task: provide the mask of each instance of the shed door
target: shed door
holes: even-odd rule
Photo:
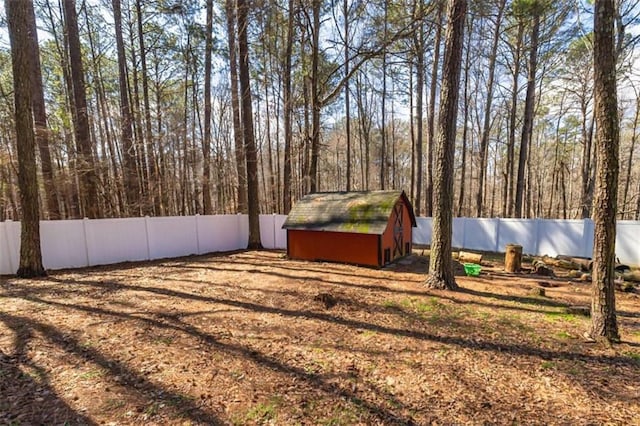
[[[399,257],[403,255],[404,241],[403,234],[403,210],[404,204],[401,202],[397,202],[394,207],[394,233],[393,258]]]

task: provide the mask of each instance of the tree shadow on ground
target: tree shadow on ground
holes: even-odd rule
[[[486,340],[468,340],[458,336],[446,336],[415,330],[396,328],[342,317],[326,313],[309,310],[294,310],[281,308],[225,298],[211,297],[174,290],[149,286],[149,287],[131,284],[116,283],[109,283],[131,291],[146,292],[189,300],[193,300],[235,307],[262,313],[269,313],[294,318],[304,318],[333,323],[356,329],[363,329],[387,334],[437,342],[472,349],[487,351],[506,352],[515,355],[535,356],[544,359],[576,359],[608,365],[636,365],[635,361],[627,357],[590,354],[566,351],[554,351],[523,345],[516,345]],[[100,312],[100,308],[75,306],[27,296],[23,296],[25,300],[41,303],[58,305],[64,307]],[[78,281],[73,285],[104,286],[104,282]],[[126,315],[115,312],[106,311],[107,314]]]
[[[406,417],[382,406],[364,399],[357,394],[337,384],[326,381],[320,376],[297,367],[282,363],[279,359],[241,345],[220,342],[212,335],[202,332],[196,327],[183,321],[180,315],[161,315],[161,320],[94,307],[62,303],[24,295],[23,300],[69,309],[81,311],[96,315],[116,317],[125,320],[140,321],[153,327],[181,332],[196,338],[213,349],[221,351],[228,355],[244,358],[278,373],[285,374],[305,382],[327,394],[347,401],[367,411],[378,423],[412,425],[416,422],[410,417]],[[62,333],[51,326],[25,317],[20,317],[0,312],[0,321],[22,323],[46,336],[54,342],[63,346],[66,351],[82,357],[88,361],[92,362],[109,371],[109,375],[127,378],[126,384],[134,389],[142,389],[147,394],[156,396],[161,389],[165,399],[177,398],[181,395],[174,394],[149,382],[141,375],[125,366],[121,362],[105,358],[100,352],[82,347],[76,339]],[[185,414],[189,419],[210,424],[221,424],[220,420],[213,414],[189,402],[183,409]],[[395,404],[396,411],[405,408],[401,405]],[[274,312],[271,308],[266,312]]]
[[[92,425],[97,424],[84,415],[76,411],[58,395],[52,386],[49,375],[45,369],[40,367],[31,360],[26,352],[26,347],[33,334],[33,330],[28,325],[5,320],[0,312],[0,319],[15,334],[15,351],[11,354],[7,354],[0,350],[0,423],[9,425],[18,424],[57,424]]]
[[[77,338],[68,333],[64,333],[53,326],[24,316],[13,315],[5,312],[0,312],[0,320],[9,328],[17,331],[17,348],[24,347],[33,336],[34,332],[40,333],[51,343],[61,348],[67,353],[94,364],[108,372],[110,376],[121,378],[119,384],[125,386],[131,391],[148,400],[159,398],[168,402],[181,400],[180,414],[195,422],[204,422],[208,424],[222,424],[221,420],[213,413],[198,406],[191,401],[185,400],[181,395],[161,387],[151,382],[142,375],[131,369],[121,362],[107,357],[95,349],[81,345]],[[63,417],[56,419],[42,419],[42,423],[56,423],[73,422],[80,417],[79,423],[94,424],[91,420],[81,417],[72,411],[65,402],[58,398],[63,408],[68,407],[67,412],[61,411],[60,413]],[[38,407],[38,400],[31,401],[29,397],[25,397],[18,403]],[[26,422],[31,423],[40,423],[39,419],[30,417],[42,410],[34,408]],[[30,360],[26,362],[37,368]],[[42,303],[49,303],[42,299]]]
[[[536,358],[541,360],[579,362],[596,368],[637,369],[637,363],[630,357],[611,355],[602,355],[562,350],[551,350],[523,344],[496,342],[489,339],[469,338],[432,333],[419,330],[388,326],[307,309],[287,309],[234,299],[209,296],[160,287],[114,282],[60,279],[49,277],[52,281],[70,286],[95,288],[107,295],[121,291],[144,292],[174,298],[217,304],[238,309],[277,315],[295,319],[310,319],[346,327],[350,330],[365,330],[424,341],[434,342],[468,349]],[[46,304],[66,309],[79,310],[95,315],[114,317],[129,321],[141,321],[153,327],[169,329],[192,336],[207,344],[211,348],[222,351],[230,355],[247,359],[272,370],[296,378],[330,395],[339,397],[365,409],[373,418],[386,423],[412,424],[413,420],[410,416],[403,416],[396,413],[406,407],[390,408],[362,398],[359,394],[339,385],[327,382],[323,377],[288,364],[275,357],[254,350],[247,346],[225,343],[183,320],[187,314],[154,312],[162,319],[148,318],[149,312],[136,314],[120,312],[97,307],[65,303],[43,299],[30,293],[28,286],[21,287],[17,284],[12,295],[37,303]],[[537,298],[503,295],[472,290],[462,290],[475,297],[493,299],[538,306],[563,307],[567,304]],[[446,297],[441,293],[416,292],[393,289],[392,293],[408,295]],[[615,391],[614,397],[627,401],[630,395]],[[380,286],[376,290],[390,292],[388,287]],[[31,328],[39,330],[45,325],[38,323]],[[350,285],[365,290],[368,286]],[[317,277],[302,277],[307,280],[315,280]],[[346,285],[342,281],[331,285]],[[289,278],[288,274],[275,274]],[[495,305],[500,308],[510,308],[500,305]],[[588,384],[584,383],[587,390]],[[404,315],[404,311],[398,313]]]

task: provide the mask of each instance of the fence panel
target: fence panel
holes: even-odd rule
[[[41,245],[43,265],[46,269],[79,268],[89,266],[85,232],[83,220],[58,220],[54,221],[41,221],[40,226]]]
[[[463,248],[476,250],[489,251],[498,251],[498,239],[499,219],[478,218],[476,219],[466,219],[464,222],[464,244]]]
[[[197,219],[200,253],[208,253],[212,252],[237,250],[239,248],[238,235],[238,224],[239,220],[238,215],[230,215],[198,216]]]
[[[275,232],[275,248],[280,249],[287,249],[287,231],[284,229],[282,229],[282,225],[283,225],[287,217],[286,215],[275,215],[274,220],[275,229],[274,234]]]
[[[591,258],[593,255],[594,233],[594,222],[590,219],[584,219],[583,238],[582,249],[581,253],[576,253],[575,256],[586,257]]]
[[[585,240],[584,235],[584,222],[581,220],[553,220],[546,219],[538,221],[538,233],[537,254],[553,256],[562,255],[581,255],[584,251]]]
[[[275,230],[274,215],[259,215],[260,229],[260,233],[261,243],[264,249],[271,249],[275,248]]]
[[[198,242],[195,217],[192,216],[188,217],[160,217],[146,218],[149,246],[150,259],[157,259],[186,256],[198,253]]]
[[[2,257],[6,259],[6,264],[8,267],[8,274],[15,274],[19,266],[20,237],[21,233],[21,222],[7,221],[4,224],[4,228],[3,232],[4,236],[4,244],[1,240],[0,250],[2,250]]]
[[[504,252],[506,244],[517,244],[523,246],[523,253],[532,254],[536,254],[537,244],[537,219],[499,219],[497,251]]]
[[[414,244],[427,245],[431,244],[432,232],[432,218],[422,217],[417,217],[416,220],[417,227],[413,229],[413,237],[412,239]]]
[[[120,219],[101,219],[85,220],[85,228],[88,257],[90,265],[101,265],[117,263],[128,261],[135,261],[150,260],[145,218],[122,218]]]
[[[248,246],[249,228],[249,224],[248,215],[244,214],[238,214],[237,217],[237,245],[238,249],[246,249]]]
[[[632,265],[640,265],[640,221],[621,221],[617,223],[616,248],[616,255],[622,263]]]
[[[0,222],[0,275],[4,275],[16,273],[12,266],[10,256],[11,249],[8,242],[6,234],[8,232],[5,230],[6,226],[5,222]]]
[[[453,218],[452,229],[452,247],[457,248],[465,248],[465,222],[469,219],[465,218]]]

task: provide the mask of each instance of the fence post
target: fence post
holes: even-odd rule
[[[147,252],[147,260],[151,260],[150,244],[149,237],[149,228],[148,223],[149,219],[150,219],[148,215],[145,215],[144,219],[145,229],[146,242]]]
[[[496,224],[496,229],[495,246],[495,250],[493,250],[497,253],[500,252],[500,231],[501,219],[499,218],[495,218]]]
[[[237,218],[237,233],[236,231],[237,239],[237,249],[245,249],[246,247],[244,243],[244,238],[242,238],[242,222],[243,216],[242,214],[238,212],[236,216]]]
[[[579,255],[589,258],[591,258],[593,254],[593,250],[594,226],[592,220],[589,218],[584,218],[583,221],[583,242],[582,240],[583,252]]]
[[[6,223],[0,222],[0,244],[3,244],[0,247],[0,253],[8,260],[8,264],[10,271],[7,273],[12,273],[11,271],[15,271],[12,264],[11,259],[11,247],[9,243],[8,236],[7,228]]]
[[[276,235],[276,212],[272,213],[272,222],[273,240],[273,249],[275,249],[277,248]]]
[[[463,217],[462,220],[462,249],[466,249],[466,235],[467,219],[469,218]]]
[[[86,227],[89,220],[87,217],[84,217],[82,221],[83,238],[84,242],[85,253],[86,263],[87,266],[91,266],[91,262],[89,252],[89,244],[87,238],[87,232]]]
[[[534,251],[534,255],[540,255],[539,251],[540,225],[540,220],[539,218],[535,218],[535,227],[534,225],[535,233],[535,240]]]
[[[11,241],[9,238],[9,234],[11,226],[13,222],[10,218],[5,221],[5,239],[8,255],[10,269],[14,275],[18,269],[19,259],[14,259],[14,255],[15,251]],[[19,252],[19,246],[18,249]]]
[[[197,213],[196,212],[195,219],[195,224],[196,236],[196,240],[197,254],[201,254],[199,237],[199,233],[198,220],[200,215]]]

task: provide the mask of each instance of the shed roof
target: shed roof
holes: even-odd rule
[[[293,207],[283,225],[284,229],[344,232],[383,235],[396,202],[402,198],[409,211],[411,222],[411,226],[416,227],[416,222],[413,209],[404,191],[394,190],[387,191],[333,192],[316,193],[307,195],[300,199]]]

